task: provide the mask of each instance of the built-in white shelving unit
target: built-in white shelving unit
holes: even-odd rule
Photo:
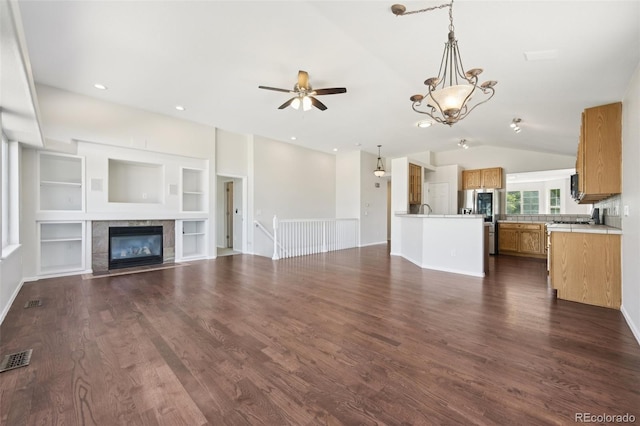
[[[181,190],[182,194],[181,209],[184,212],[202,212],[206,210],[205,206],[206,198],[204,175],[204,171],[198,169],[182,168],[182,186]]]
[[[38,222],[39,256],[39,271],[40,275],[55,275],[84,270],[84,243],[85,239],[84,222],[79,221],[75,222]]]
[[[84,159],[81,157],[43,152],[39,152],[39,207],[40,211],[82,211],[84,207]]]
[[[116,159],[108,159],[108,180],[109,184],[108,193],[108,201],[111,203],[129,203],[154,204],[163,203],[164,167],[160,164],[155,164]]]
[[[176,220],[176,256],[177,260],[183,260],[205,258],[207,254],[206,220]]]

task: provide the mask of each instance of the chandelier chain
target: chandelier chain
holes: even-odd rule
[[[414,14],[431,11],[448,7],[450,8],[450,20],[452,20],[451,13],[451,8],[453,1],[449,3],[443,4],[441,5],[423,9],[412,11],[406,11],[402,13],[402,16],[407,15]]]

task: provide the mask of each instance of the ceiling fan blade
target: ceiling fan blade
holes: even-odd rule
[[[288,93],[292,91],[288,89],[275,88],[273,87],[264,86],[257,86],[261,89],[264,89],[269,90],[281,92],[286,92]]]
[[[297,97],[293,97],[281,105],[278,109],[283,109],[289,106],[296,98]]]
[[[313,106],[323,111],[327,109],[327,107],[321,102],[315,98],[311,96],[309,96],[309,98],[311,101]]]
[[[326,88],[324,89],[320,89],[314,90],[316,96],[317,95],[324,95],[335,94],[346,93],[346,88]]]
[[[299,70],[298,77],[298,87],[302,89],[309,89],[308,78],[308,73],[305,71]]]

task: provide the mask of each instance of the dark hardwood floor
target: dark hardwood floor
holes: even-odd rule
[[[491,274],[484,279],[424,270],[398,257],[389,257],[385,245],[276,261],[256,256],[236,255],[165,270],[84,280],[80,276],[44,280],[25,284],[0,329],[1,355],[33,347],[31,365],[0,374],[0,419],[3,425],[300,425],[569,424],[577,413],[634,415],[640,423],[640,348],[619,311],[556,300],[547,286],[545,262],[503,256],[491,258]],[[43,307],[24,309],[24,303],[37,297],[43,300]]]

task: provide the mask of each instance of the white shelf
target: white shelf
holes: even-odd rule
[[[84,269],[84,222],[78,221],[76,222],[39,222],[38,227],[39,249],[39,273],[43,275],[60,274]]]
[[[83,211],[84,201],[84,193],[83,189],[84,175],[84,161],[82,157],[44,152],[39,152],[39,211]]]
[[[207,245],[206,220],[180,220],[176,222],[176,234],[177,258],[180,260],[200,258],[205,258],[207,254]]]
[[[82,183],[80,182],[71,182],[51,181],[41,181],[40,184],[42,186],[63,186],[78,187],[82,187]]]
[[[186,168],[182,168],[181,193],[181,210],[184,212],[200,212],[205,211],[206,194],[204,177],[205,175],[203,170]]]
[[[58,239],[46,239],[48,240],[40,239],[41,243],[54,243],[59,242],[78,241],[82,241],[82,238],[62,238]]]

